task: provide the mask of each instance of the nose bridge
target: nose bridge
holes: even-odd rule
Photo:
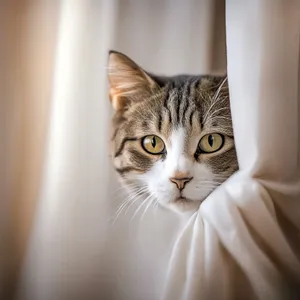
[[[169,175],[176,178],[175,173],[179,172],[180,173],[189,173],[192,169],[192,161],[190,158],[189,159],[185,153],[181,153],[183,154],[178,154],[180,155],[170,157],[167,161],[167,165],[166,166],[169,171]]]
[[[178,160],[177,167],[176,171],[185,173],[192,168],[191,167],[192,161],[188,157],[186,153],[182,153],[179,157]]]
[[[172,178],[175,178],[179,180],[183,180],[187,178],[189,178],[189,172],[185,171],[175,171],[173,174]]]
[[[178,155],[176,161],[175,159],[171,162],[169,170],[171,171],[170,174],[171,177],[178,178],[182,178],[189,177],[192,175],[193,165],[192,159],[188,157],[186,153],[181,153],[183,154]]]
[[[175,129],[172,134],[170,140],[170,148],[168,154],[168,164],[169,170],[172,170],[172,172],[180,171],[184,171],[187,169],[186,166],[188,161],[187,154],[185,151],[186,137],[186,133],[185,129],[180,127],[180,128]]]

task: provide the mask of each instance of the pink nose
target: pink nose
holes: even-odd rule
[[[194,177],[184,177],[178,178],[173,177],[169,179],[171,180],[170,181],[176,184],[177,188],[181,191],[183,190],[186,184],[186,183],[190,182],[193,178]]]

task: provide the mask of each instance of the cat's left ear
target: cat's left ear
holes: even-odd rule
[[[124,110],[132,102],[138,102],[143,100],[149,97],[158,86],[156,82],[144,71],[134,62],[130,58],[123,54],[115,51],[109,51],[108,70],[108,77],[110,86],[109,93],[110,98],[112,105],[115,110]]]

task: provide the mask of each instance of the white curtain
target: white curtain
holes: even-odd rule
[[[64,0],[57,7],[58,14],[50,105],[44,160],[35,216],[20,271],[17,298],[21,300],[110,299],[122,300],[185,299],[297,299],[300,274],[300,118],[299,77],[300,3],[296,0],[269,0],[226,1],[226,21],[223,1],[169,1],[146,1],[122,0],[118,1]],[[120,195],[108,154],[108,148],[111,110],[107,95],[106,68],[108,49],[124,52],[149,71],[163,74],[188,73],[199,74],[224,72],[227,64],[235,138],[239,161],[240,171],[209,196],[201,206],[199,212],[187,220],[163,210],[141,210],[133,219],[134,207],[112,223],[111,219],[119,204]]]

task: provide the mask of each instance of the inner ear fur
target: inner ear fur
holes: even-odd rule
[[[146,72],[127,56],[119,52],[113,51],[109,52],[108,68],[109,90],[109,95],[112,105],[115,110],[123,110],[133,101],[141,101],[149,96],[154,90],[158,88],[157,84]]]

